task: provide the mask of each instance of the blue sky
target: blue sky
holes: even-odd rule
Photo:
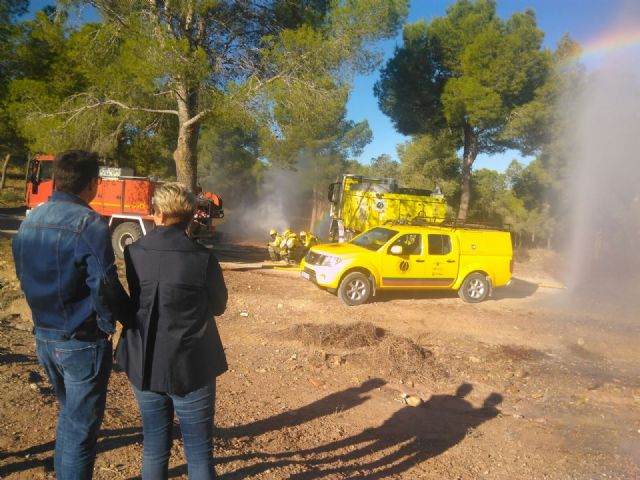
[[[553,50],[564,33],[568,33],[574,40],[586,45],[621,22],[640,25],[640,0],[497,0],[498,14],[503,18],[507,18],[516,12],[530,8],[535,11],[539,28],[546,33],[544,46]],[[373,94],[373,85],[379,76],[377,72],[368,76],[360,76],[355,79],[354,86],[348,105],[348,118],[358,122],[367,119],[373,132],[373,141],[365,149],[359,160],[367,164],[371,159],[386,153],[397,159],[396,145],[409,139],[395,131],[389,119],[378,109],[377,100]],[[412,0],[408,21],[413,22],[423,19],[429,21],[437,16],[444,16],[448,7],[454,0]],[[532,159],[523,158],[518,151],[509,151],[495,156],[479,155],[474,165],[474,169],[487,168],[504,171],[513,158],[525,164]],[[392,56],[395,46],[401,44],[401,33],[395,39],[379,43],[385,54],[385,61]],[[586,64],[589,69],[597,68],[599,58],[587,60]]]

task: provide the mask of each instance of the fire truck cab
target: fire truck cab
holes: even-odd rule
[[[108,220],[112,237],[112,246],[117,257],[123,258],[126,245],[133,243],[154,228],[152,205],[152,199],[155,188],[163,182],[151,177],[135,177],[132,170],[126,168],[100,167],[101,182],[95,199],[89,205]],[[53,172],[54,155],[36,155],[29,163],[27,177],[25,200],[28,215],[30,210],[47,201],[54,189],[55,183]],[[200,238],[210,237],[214,234],[216,225],[222,223],[224,216],[221,198],[212,192],[202,192],[198,197],[198,210],[190,228],[190,235]]]

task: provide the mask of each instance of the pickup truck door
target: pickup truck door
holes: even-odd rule
[[[426,252],[425,273],[429,280],[429,285],[424,286],[437,287],[447,287],[452,285],[457,278],[459,266],[459,255],[458,248],[450,234],[429,233],[425,235],[426,239]]]
[[[381,286],[385,288],[423,288],[426,277],[425,271],[426,259],[426,248],[424,242],[424,236],[418,233],[416,234],[406,234],[399,237],[384,248],[381,252],[382,257],[381,262]],[[402,254],[391,254],[391,248],[395,245],[400,245],[403,250]]]

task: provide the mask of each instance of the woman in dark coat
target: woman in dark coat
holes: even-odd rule
[[[220,266],[212,252],[188,238],[185,231],[196,209],[196,197],[180,184],[172,183],[159,186],[153,197],[155,229],[125,250],[126,273],[136,318],[124,331],[116,351],[116,361],[128,375],[140,409],[144,433],[142,479],[167,479],[172,438],[172,421],[175,410],[179,420],[187,458],[189,479],[214,479],[212,443],[216,377],[226,371],[228,364],[213,316],[222,314],[226,308],[227,292]]]

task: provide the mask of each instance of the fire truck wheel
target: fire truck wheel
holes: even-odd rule
[[[352,272],[345,276],[340,283],[338,290],[338,296],[346,305],[353,306],[363,304],[368,300],[371,294],[371,285],[367,276],[360,272]]]
[[[490,286],[486,276],[482,273],[478,272],[474,272],[467,276],[458,291],[460,298],[466,302],[471,303],[478,303],[486,299],[490,290]]]
[[[124,250],[126,246],[136,241],[142,237],[142,231],[139,224],[132,222],[125,222],[118,225],[114,230],[112,236],[112,245],[116,256],[120,258],[124,258]]]

